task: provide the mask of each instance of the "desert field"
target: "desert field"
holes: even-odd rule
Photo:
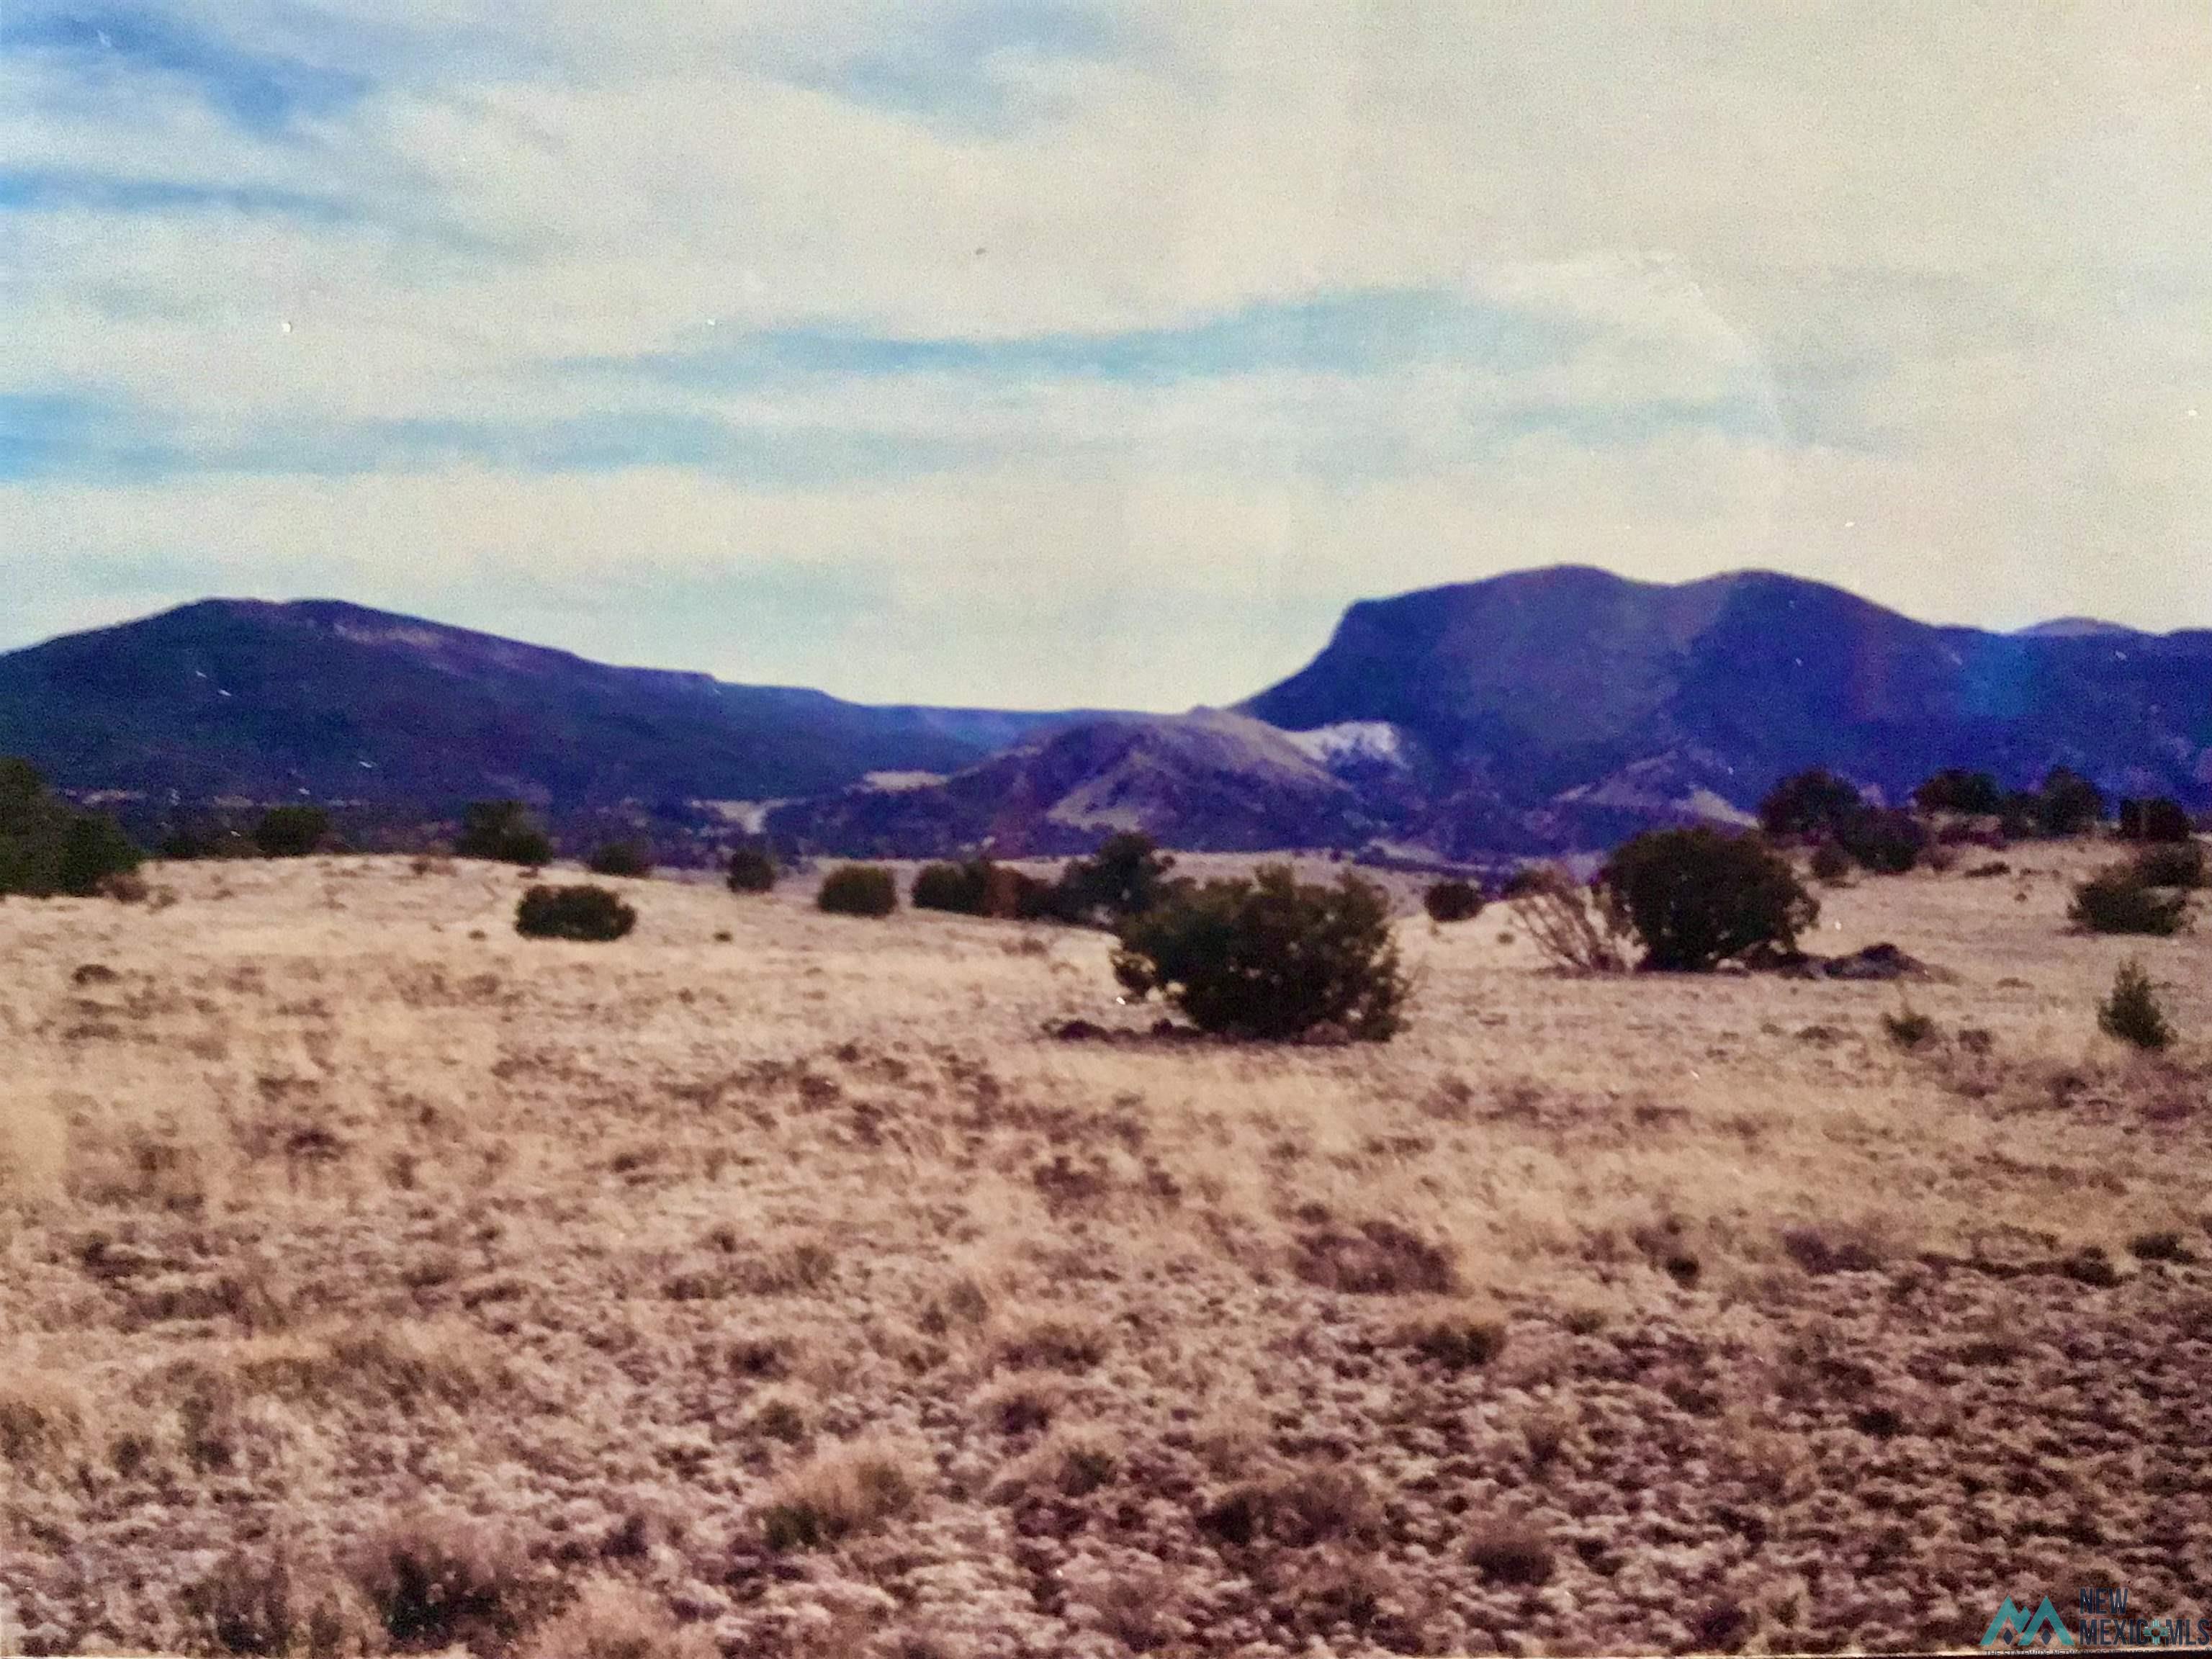
[[[1565,978],[1547,970],[1505,905],[1446,929],[1407,908],[1401,944],[1418,980],[1407,1030],[1387,1045],[1266,1048],[1149,1035],[1155,1011],[1118,1004],[1105,934],[905,911],[880,922],[817,915],[807,881],[749,899],[702,880],[618,881],[641,921],[617,944],[533,943],[513,933],[519,871],[378,858],[149,866],[155,902],[0,902],[0,1650],[932,1656],[1834,1650],[1973,1645],[2003,1599],[2073,1608],[2079,1586],[2124,1587],[2136,1614],[2212,1615],[2212,936],[2113,940],[2067,931],[2069,884],[2106,853],[2035,845],[1999,879],[1923,872],[1823,890],[1818,951],[1893,941],[1933,970],[1909,984],[1747,976]],[[2150,969],[2182,1041],[2153,1059],[2100,1035],[2094,1006],[2126,957]],[[1883,1024],[1910,1004],[1935,1035],[1907,1049]],[[1063,1041],[1069,1019],[1129,1035]]]

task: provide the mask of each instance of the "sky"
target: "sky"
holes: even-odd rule
[[[629,661],[886,702],[1170,708],[1235,702],[1303,665],[1352,600],[1564,561],[1663,581],[1758,567],[1836,582],[1923,619],[2004,628],[2081,613],[2154,629],[2212,625],[2212,16],[2201,0],[1462,3],[757,0],[0,0],[0,649],[214,595],[340,598]]]

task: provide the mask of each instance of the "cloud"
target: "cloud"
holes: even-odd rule
[[[2155,625],[2212,619],[2200,556],[2212,519],[2203,312],[2212,299],[2212,15],[2196,8],[2062,9],[2026,30],[1990,12],[1894,3],[1762,9],[1683,4],[1181,4],[599,0],[173,0],[86,8],[35,0],[0,31],[0,255],[12,323],[0,345],[0,574],[33,598],[9,617],[16,637],[222,586],[454,606],[641,656],[900,696],[1165,704],[1238,695],[1315,647],[1352,598],[1559,557],[1667,576],[1761,562],[1838,580],[1923,615],[2013,623],[2063,609]]]

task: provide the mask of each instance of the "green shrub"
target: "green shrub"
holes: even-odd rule
[[[14,893],[38,898],[56,896],[91,896],[136,871],[142,855],[106,815],[78,811],[48,791],[42,775],[26,761],[0,757],[0,896]]]
[[[1857,787],[1823,769],[1815,768],[1782,780],[1762,800],[1759,809],[1760,824],[1771,836],[1788,837],[1837,832],[1846,817],[1863,805]]]
[[[916,908],[980,916],[988,914],[992,865],[987,860],[975,860],[960,864],[941,862],[927,865],[915,875],[911,891],[911,902]]]
[[[1157,989],[1204,1030],[1283,1041],[1332,1024],[1361,1040],[1385,1040],[1397,1031],[1407,989],[1391,933],[1387,898],[1379,888],[1346,872],[1334,886],[1298,884],[1288,865],[1263,866],[1251,878],[1173,884],[1152,908],[1120,923],[1114,968],[1120,983],[1139,999]]]
[[[1810,872],[1816,879],[1826,884],[1833,884],[1844,881],[1855,867],[1852,857],[1833,840],[1823,840],[1814,848],[1810,862]]]
[[[1451,923],[1474,919],[1484,908],[1485,899],[1478,886],[1464,879],[1445,879],[1431,884],[1424,894],[1424,907],[1431,919],[1439,923]]]
[[[504,1653],[542,1610],[545,1594],[532,1578],[528,1558],[511,1539],[459,1517],[426,1511],[392,1520],[376,1530],[356,1553],[350,1575],[380,1619],[395,1651],[431,1652],[464,1646],[480,1653]]]
[[[589,941],[608,941],[619,939],[629,933],[636,922],[636,911],[612,891],[592,884],[530,887],[518,904],[516,932],[526,937]]]
[[[1137,831],[1122,831],[1108,838],[1090,859],[1072,860],[1063,868],[1052,911],[1062,919],[1086,925],[1103,918],[1110,926],[1152,908],[1166,892],[1175,859],[1160,852],[1151,838]]]
[[[2170,936],[2179,932],[2185,921],[2188,900],[2185,892],[2149,886],[2131,865],[2116,865],[2104,869],[2076,886],[2069,915],[2074,924],[2094,933]]]
[[[772,856],[764,849],[754,847],[741,847],[731,854],[727,869],[727,884],[732,891],[738,893],[761,893],[771,890],[776,884],[778,871]]]
[[[2162,1050],[2172,1043],[2174,1035],[2148,977],[2140,963],[2132,960],[2124,963],[2118,970],[2111,995],[2099,1006],[2099,1027],[2108,1036],[2148,1051]]]
[[[1646,951],[1641,966],[1648,969],[1703,972],[1760,944],[1794,951],[1797,933],[1817,920],[1820,902],[1802,888],[1790,866],[1756,835],[1728,833],[1701,826],[1646,832],[1618,848],[1600,873],[1597,884],[1606,901],[1634,929]]]
[[[2118,812],[2118,831],[2124,840],[2152,843],[2189,843],[2192,831],[2188,814],[2178,801],[2166,798],[2122,800]]]
[[[2191,890],[2204,887],[2209,880],[2203,847],[2193,840],[2149,845],[2138,853],[2130,865],[2136,878],[2146,886]]]
[[[1996,780],[1989,773],[1950,767],[1935,774],[1917,787],[1912,794],[1916,805],[1923,812],[1948,812],[1975,816],[1993,815],[2000,811],[2004,796]]]
[[[2040,812],[2044,834],[2056,837],[2079,836],[2094,828],[2104,817],[2105,805],[2103,794],[2092,782],[2067,767],[2054,767],[2045,777],[2041,791]]]
[[[1859,866],[1874,874],[1900,874],[1910,871],[1920,859],[1929,840],[1925,828],[1913,814],[1901,810],[1863,806],[1845,815],[1835,831],[1836,842]]]
[[[2008,841],[2033,839],[2045,834],[2045,815],[2043,797],[2035,792],[2014,790],[2004,794],[1998,809],[1999,826],[2002,836]]]
[[[635,839],[604,843],[592,851],[586,865],[591,873],[605,877],[624,878],[643,878],[652,874],[653,865],[649,848],[643,842]]]
[[[1937,1033],[1936,1021],[1905,1001],[1895,1013],[1885,1013],[1882,1017],[1883,1026],[1893,1044],[1902,1049],[1911,1050],[1918,1048],[1934,1038]]]
[[[305,857],[315,852],[330,831],[330,817],[325,809],[311,805],[286,805],[271,807],[261,814],[252,834],[256,848],[266,859]]]
[[[465,809],[462,831],[454,846],[458,857],[489,860],[537,867],[552,860],[554,847],[543,829],[533,820],[525,802],[509,799],[472,803]]]
[[[825,913],[866,917],[881,917],[891,914],[898,905],[896,882],[889,870],[872,865],[845,865],[831,871],[823,879],[817,895],[817,908]]]

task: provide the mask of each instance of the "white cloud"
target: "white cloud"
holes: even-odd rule
[[[2212,14],[2194,3],[2005,12],[1896,3],[1757,9],[1665,3],[1139,5],[1098,13],[953,6],[194,1],[166,15],[211,45],[194,72],[0,52],[0,173],[48,192],[7,226],[0,392],[78,400],[167,447],[160,466],[0,448],[0,562],[28,598],[9,623],[17,638],[206,591],[331,592],[496,624],[502,591],[567,643],[878,696],[1172,703],[1234,696],[1294,665],[1351,598],[1563,557],[1672,578],[1756,562],[1837,580],[1921,615],[2012,624],[2063,609],[2154,625],[2212,622],[2202,552],[2212,515],[2212,401],[2201,319],[2212,290]],[[1376,366],[1262,363],[1168,378],[1069,371],[1036,356],[797,372],[746,382],[561,369],[568,360],[699,353],[750,329],[978,341],[1193,327],[1243,309],[1365,290],[1438,292],[1468,311],[1558,325],[1543,353],[1419,350]],[[365,89],[257,126],[225,113],[223,52],[362,79]],[[638,431],[636,466],[561,473],[567,428],[606,433]],[[771,638],[666,598],[763,594]],[[202,189],[120,210],[87,179]],[[735,453],[653,454],[653,435],[724,432]],[[817,465],[825,443],[886,465]],[[260,473],[193,471],[194,454]]]

